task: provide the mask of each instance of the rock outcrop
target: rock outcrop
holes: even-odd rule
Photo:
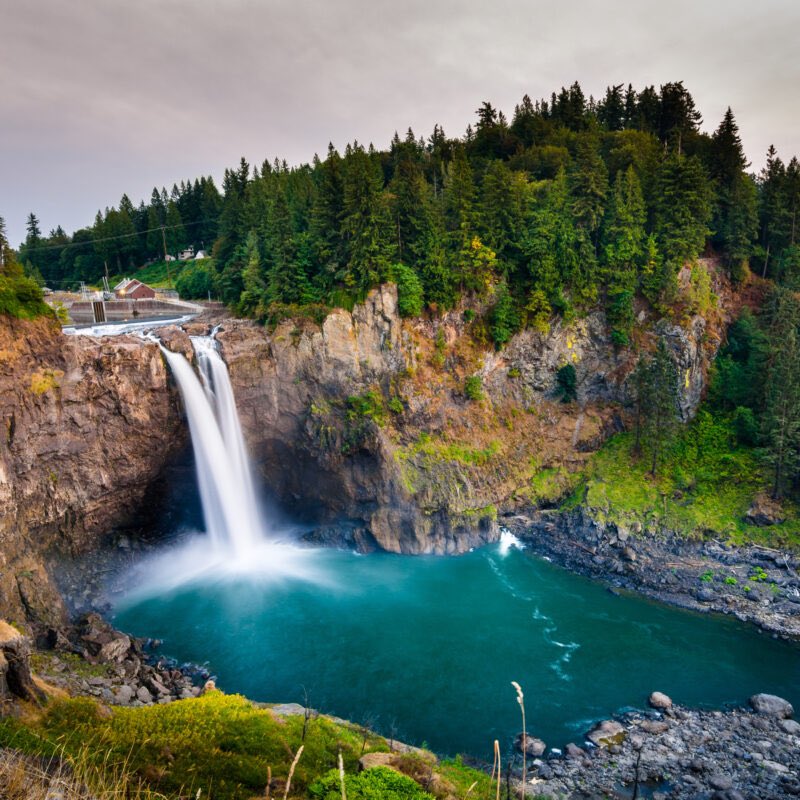
[[[37,702],[44,698],[44,694],[34,682],[31,674],[30,659],[32,648],[30,639],[4,621],[0,619],[0,706],[4,702],[13,698]]]
[[[42,627],[58,626],[64,619],[64,608],[45,568],[45,553],[53,548],[74,553],[91,547],[115,524],[136,514],[138,501],[185,436],[175,393],[169,390],[169,377],[157,345],[129,336],[98,340],[81,336],[65,337],[51,320],[23,321],[0,316],[0,419],[3,428],[0,443],[0,614],[11,620],[32,622]]]
[[[461,308],[434,319],[401,320],[394,285],[375,290],[352,313],[338,308],[321,323],[286,321],[273,332],[246,321],[227,321],[218,336],[234,388],[245,434],[269,489],[294,512],[306,513],[317,523],[349,521],[348,542],[366,550],[376,546],[395,552],[460,552],[497,536],[497,513],[526,504],[545,504],[561,487],[537,484],[538,476],[558,485],[614,432],[620,430],[630,395],[628,380],[636,360],[630,351],[615,349],[601,310],[568,324],[555,323],[547,334],[529,330],[518,333],[500,353],[480,345]],[[644,343],[665,337],[681,371],[681,409],[688,419],[701,401],[707,371],[719,343],[719,318],[713,326],[698,314],[682,323],[643,323]],[[564,405],[555,396],[555,373],[566,363],[574,365],[578,380],[578,404]],[[463,388],[468,377],[478,378],[479,396],[470,398]],[[327,541],[328,531],[318,527],[316,536]]]

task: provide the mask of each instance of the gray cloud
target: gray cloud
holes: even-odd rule
[[[0,214],[6,217],[14,243],[24,237],[24,218],[33,209],[46,231],[60,223],[69,231],[90,222],[97,209],[116,203],[124,191],[136,201],[149,196],[152,187],[210,173],[217,177],[242,155],[255,162],[278,156],[297,164],[326,149],[329,140],[340,146],[353,139],[385,145],[396,129],[426,134],[439,122],[451,136],[461,133],[482,99],[489,99],[510,114],[525,91],[536,99],[578,78],[587,93],[601,94],[608,83],[656,84],[683,79],[704,113],[706,129],[713,129],[729,103],[736,113],[749,157],[758,168],[768,145],[773,142],[785,158],[800,151],[796,98],[800,67],[796,51],[800,5],[793,0],[721,0],[654,2],[650,0],[547,0],[228,0],[72,0],[0,0]]]

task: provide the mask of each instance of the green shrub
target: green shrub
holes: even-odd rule
[[[355,420],[361,418],[367,418],[372,420],[379,425],[383,425],[386,419],[386,408],[383,396],[378,390],[371,390],[361,395],[347,397],[347,416],[349,420]]]
[[[483,395],[482,386],[482,381],[481,377],[477,375],[466,377],[464,388],[464,393],[467,398],[472,401],[480,401]]]
[[[521,319],[505,281],[499,285],[496,294],[496,301],[489,315],[489,326],[490,334],[495,345],[499,349],[508,342],[520,327]]]
[[[403,317],[415,317],[421,314],[424,302],[424,293],[423,286],[415,270],[406,264],[399,263],[392,266],[389,275],[390,279],[396,283],[398,291],[398,310]]]
[[[433,795],[426,792],[414,780],[387,767],[377,766],[354,775],[348,773],[345,777],[345,787],[348,800],[434,800]],[[339,770],[333,769],[309,787],[309,795],[316,800],[342,800]]]
[[[207,299],[213,287],[213,263],[209,260],[196,260],[188,263],[181,271],[175,281],[175,287],[181,297],[189,299]]]
[[[0,313],[23,319],[31,319],[41,316],[51,315],[53,312],[45,302],[40,288],[34,280],[21,274],[0,274]]]
[[[398,415],[403,413],[405,409],[402,401],[398,396],[393,396],[388,403],[388,407],[391,412]]]
[[[577,377],[575,369],[572,364],[566,364],[560,368],[556,374],[556,391],[562,402],[567,403],[577,400]]]
[[[734,412],[732,419],[732,424],[738,441],[742,444],[749,445],[753,445],[757,444],[759,432],[759,425],[754,413],[749,407],[738,406]]]

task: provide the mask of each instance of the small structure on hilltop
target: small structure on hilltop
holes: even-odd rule
[[[194,257],[195,260],[200,260],[205,259],[208,257],[206,251],[202,249],[198,251]]]
[[[133,300],[148,299],[153,299],[157,296],[155,290],[140,281],[136,279],[127,279],[127,278],[114,287],[114,293],[117,299]]]
[[[189,246],[188,248],[182,251],[178,255],[178,260],[183,261],[187,261],[193,259],[195,256],[194,246]]]

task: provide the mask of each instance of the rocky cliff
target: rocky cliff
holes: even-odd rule
[[[64,609],[44,566],[46,553],[54,548],[72,553],[92,546],[111,526],[133,515],[148,485],[157,477],[170,453],[185,437],[175,394],[168,390],[168,374],[157,346],[129,336],[99,340],[62,334],[59,326],[50,320],[24,321],[0,316],[0,419],[3,433],[0,442],[0,616],[50,625],[60,622]]]
[[[555,323],[547,332],[523,331],[500,352],[480,343],[479,319],[461,309],[439,316],[404,322],[398,315],[396,289],[387,285],[374,292],[351,313],[336,309],[321,325],[285,321],[273,333],[246,321],[226,322],[218,337],[231,374],[245,432],[268,487],[296,513],[305,513],[317,521],[349,519],[352,542],[365,549],[375,546],[395,552],[460,552],[497,536],[496,514],[523,505],[546,505],[564,495],[577,468],[612,433],[622,427],[630,393],[628,379],[636,359],[631,350],[615,348],[600,310],[569,324]],[[698,407],[731,301],[730,288],[717,276],[713,288],[722,302],[705,316],[685,311],[673,321],[649,319],[642,309],[637,333],[640,347],[650,348],[658,337],[665,337],[681,372],[681,413],[688,419]],[[578,403],[564,405],[555,395],[555,372],[568,362],[574,366],[578,381]]]

